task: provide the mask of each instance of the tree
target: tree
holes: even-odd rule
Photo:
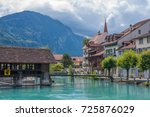
[[[90,39],[88,38],[84,38],[83,42],[83,46],[87,45]]]
[[[61,61],[65,69],[66,68],[67,68],[71,65],[72,67],[73,63],[71,58],[68,54],[64,54],[62,60]]]
[[[73,69],[71,65],[69,65],[69,70],[68,75],[71,75],[72,77],[73,73]]]
[[[134,68],[134,67],[138,66],[139,62],[139,58],[137,54],[132,50],[128,50],[130,51],[125,51],[123,55],[120,56],[117,60],[117,65],[122,68],[125,69],[126,69],[127,73],[127,81],[129,78],[129,70],[130,68]]]
[[[103,68],[108,70],[108,77],[112,78],[111,77],[110,74],[110,70],[115,67],[116,67],[116,60],[113,56],[109,56],[102,61],[102,66]]]
[[[58,63],[56,64],[51,64],[50,67],[50,73],[52,73],[56,71],[62,71],[64,68],[62,64]]]
[[[149,70],[149,77],[150,79],[150,50],[143,52],[140,57],[140,62],[139,66],[142,71],[144,71]],[[149,80],[148,81],[149,83]]]

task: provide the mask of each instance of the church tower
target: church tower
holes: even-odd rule
[[[104,33],[108,33],[108,31],[106,19],[105,20],[104,29]]]

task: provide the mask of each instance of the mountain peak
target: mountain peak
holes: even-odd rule
[[[32,11],[21,11],[23,12],[16,13],[2,17],[0,19],[0,44],[3,45],[10,45],[30,47],[44,47],[46,46],[52,49],[53,52],[63,54],[63,53],[67,53],[71,55],[81,55],[82,51],[82,37],[72,32],[72,30],[70,28],[59,21],[51,18],[51,17]]]

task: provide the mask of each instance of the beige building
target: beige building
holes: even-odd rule
[[[142,53],[141,52],[146,50],[150,50],[150,31],[149,33],[142,35],[134,39],[136,48],[136,52],[138,53]],[[144,71],[144,74],[143,72],[142,77],[147,78],[149,78],[149,71],[147,70],[148,71]],[[139,76],[139,73],[138,74]]]
[[[120,53],[119,55],[123,54],[123,52],[127,50],[131,50],[131,49],[137,52],[137,53],[141,53],[141,52],[146,50],[150,50],[150,33],[145,33],[147,34],[144,34],[135,38],[130,41],[124,41],[122,45],[118,50],[119,54]],[[141,73],[140,73],[138,68],[131,68],[129,72],[129,76],[132,77],[141,77]],[[118,76],[126,77],[126,70],[120,69],[119,68]],[[145,71],[142,75],[142,77],[147,78],[149,77],[149,75],[148,71]]]
[[[138,52],[140,52],[144,50],[150,50],[150,32],[148,33],[147,33],[138,37],[133,40],[135,40],[136,50]]]

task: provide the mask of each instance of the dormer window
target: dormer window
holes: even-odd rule
[[[138,34],[141,34],[141,30],[138,30]]]

